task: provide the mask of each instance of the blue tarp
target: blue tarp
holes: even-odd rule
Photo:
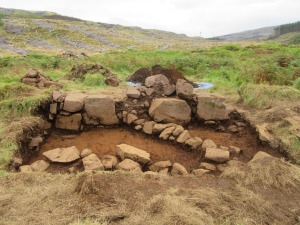
[[[198,86],[199,87],[195,87],[194,90],[208,89],[214,87],[214,85],[210,83],[206,82],[193,82],[196,83]],[[140,85],[139,83],[129,82],[126,83],[131,86],[136,86]]]

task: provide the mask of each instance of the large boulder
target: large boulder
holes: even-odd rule
[[[197,115],[199,119],[204,120],[225,120],[229,118],[228,115],[228,111],[224,103],[226,99],[222,96],[218,94],[214,93],[201,93],[197,95],[197,102],[198,100],[197,107]]]
[[[188,104],[183,100],[172,98],[157,98],[159,99],[154,99],[150,107],[149,112],[150,116],[157,122],[172,123],[182,124],[187,123],[191,120],[191,110]]]
[[[150,154],[147,152],[138,148],[125,144],[121,144],[116,146],[116,155],[118,156],[123,160],[127,158],[143,164],[149,163],[150,161]]]
[[[97,156],[98,155],[92,154],[91,154],[87,156],[82,159],[83,164],[84,168],[85,171],[87,172],[91,171],[104,170],[104,167],[100,160]]]
[[[74,93],[72,94],[68,94],[65,99],[64,101],[63,110],[70,112],[77,112],[82,110],[84,103],[84,101],[87,97],[87,95],[82,93]]]
[[[100,124],[109,125],[118,124],[119,120],[116,114],[115,105],[114,99],[110,96],[102,95],[90,95],[85,99],[85,103],[84,108],[86,112],[89,117],[95,117],[99,119],[100,123]]]
[[[216,162],[220,163],[224,163],[230,160],[230,152],[228,151],[217,148],[206,148],[205,156],[205,160],[206,159]]]
[[[126,159],[121,162],[117,164],[116,169],[121,170],[128,171],[132,171],[141,172],[141,168],[140,164],[130,159]]]
[[[167,77],[166,76],[162,74],[160,74],[156,75],[150,76],[145,79],[145,86],[150,87],[154,87],[159,85],[166,86],[164,85],[169,85],[169,81]]]
[[[178,97],[183,98],[189,98],[193,97],[193,85],[189,83],[185,80],[181,79],[178,79],[176,83],[176,93]]]
[[[56,120],[55,125],[56,128],[69,130],[78,131],[80,130],[81,126],[82,117],[80,113],[76,113],[69,116],[59,115],[58,115]]]
[[[44,152],[43,155],[48,158],[51,162],[66,163],[72,162],[80,158],[80,151],[74,146],[66,148],[58,148]]]

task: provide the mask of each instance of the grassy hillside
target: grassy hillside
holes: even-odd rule
[[[71,50],[80,52],[95,53],[99,53],[103,52],[130,49],[139,50],[144,49],[159,50],[194,49],[216,45],[217,43],[208,42],[201,38],[192,38],[182,34],[177,34],[170,32],[155,30],[148,30],[137,27],[128,27],[117,25],[108,24],[85,21],[48,12],[35,12],[19,10],[6,9],[0,8],[0,13],[4,14],[3,25],[0,29],[0,54],[4,55],[11,54],[46,53],[51,54]]]

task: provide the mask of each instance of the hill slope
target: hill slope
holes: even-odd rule
[[[241,32],[237,33],[230,34],[222,36],[219,36],[211,38],[212,40],[231,41],[239,41],[253,39],[261,39],[266,38],[271,35],[275,34],[275,26],[271,26],[273,27],[267,27],[251,30]]]
[[[37,12],[0,8],[0,13],[4,14],[3,22],[4,24],[0,30],[0,53],[5,54],[26,54],[30,52],[56,52],[65,51],[71,49],[76,51],[80,51],[96,53],[114,50],[131,49],[156,49],[160,50],[171,49],[190,49],[204,46],[207,42],[201,38],[192,38],[182,34],[177,34],[170,32],[148,29],[144,29],[137,27],[129,27],[109,24],[84,21],[74,18],[63,16],[49,12]]]

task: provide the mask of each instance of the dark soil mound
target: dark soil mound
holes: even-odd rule
[[[138,70],[132,75],[127,79],[127,80],[131,82],[144,84],[147,77],[154,75],[161,74],[165,75],[168,79],[170,83],[176,85],[177,80],[179,79],[183,79],[187,81],[193,85],[193,86],[197,86],[197,85],[185,78],[183,74],[180,72],[174,69],[170,68],[164,68],[159,65],[156,65],[151,68],[142,68]]]

